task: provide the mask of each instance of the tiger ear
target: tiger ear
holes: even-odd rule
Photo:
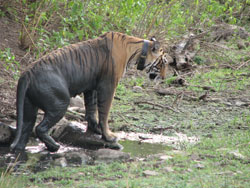
[[[150,39],[150,41],[157,41],[155,37],[156,36],[152,36]]]
[[[155,52],[157,52],[160,48],[160,43],[157,41],[153,41],[152,51]]]
[[[155,36],[152,36],[150,39],[150,41],[153,41],[152,51],[155,52],[159,50],[160,48],[160,43],[156,40]]]

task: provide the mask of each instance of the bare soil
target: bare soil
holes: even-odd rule
[[[0,114],[0,121],[4,122],[8,121],[7,122],[15,116],[15,94],[16,80],[14,80],[13,76],[11,71],[7,71],[4,66],[5,62],[0,60]],[[19,46],[19,40],[18,42],[19,32],[21,27],[20,24],[12,19],[5,17],[1,17],[0,20],[1,35],[0,36],[0,50],[3,51],[7,48],[10,48],[11,50],[15,55],[17,61],[20,61],[25,54],[26,52],[20,49]],[[22,64],[21,67],[23,68]]]

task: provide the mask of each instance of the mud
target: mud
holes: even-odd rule
[[[45,145],[32,137],[26,148],[26,151],[21,153],[16,154],[10,153],[9,147],[0,147],[0,172],[2,173],[9,169],[13,170],[16,173],[26,173],[27,170],[34,172],[42,171],[55,166],[79,166],[83,164],[95,164],[94,150],[89,150],[81,148],[62,145],[59,150],[55,153],[51,153],[47,151]],[[127,154],[133,158],[142,157],[147,157],[151,155],[162,153],[169,151],[177,147],[176,142],[189,142],[193,143],[199,140],[193,137],[182,136],[170,137],[166,136],[149,134],[137,133],[130,133],[120,132],[118,134],[121,140],[118,142],[123,146],[123,150],[119,153],[119,157],[123,155],[127,157]],[[107,158],[107,161],[117,159],[112,156],[112,152],[117,152],[117,151],[109,149],[110,157]]]

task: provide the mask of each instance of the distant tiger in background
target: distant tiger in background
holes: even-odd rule
[[[73,44],[54,51],[33,63],[21,76],[18,82],[17,91],[17,131],[15,139],[11,146],[11,150],[24,150],[36,121],[38,109],[44,110],[44,118],[36,127],[36,134],[41,141],[44,142],[48,150],[54,152],[58,150],[60,145],[55,142],[52,137],[48,135],[48,130],[58,122],[64,115],[69,104],[70,98],[79,94],[84,93],[85,106],[86,112],[85,116],[88,123],[88,128],[97,133],[102,134],[103,139],[110,142],[115,142],[117,139],[116,135],[110,131],[108,124],[108,117],[111,105],[117,85],[129,64],[135,64],[138,70],[143,70],[151,65],[162,53],[159,42],[155,40],[151,41],[138,38],[115,32],[108,32],[95,39]]]
[[[149,75],[149,78],[152,80],[160,79],[164,79],[166,78],[166,74],[168,70],[169,63],[171,63],[173,61],[171,57],[165,52],[163,52],[163,54],[158,57],[152,64],[147,67],[146,66],[146,71]]]

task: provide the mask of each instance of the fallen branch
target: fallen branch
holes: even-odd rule
[[[249,63],[250,61],[250,60],[247,61],[239,65],[236,69],[237,70],[238,70]]]
[[[82,121],[85,121],[85,115],[81,113],[76,112],[68,109],[65,115],[66,115],[66,117],[74,119],[78,119]]]
[[[134,124],[131,124],[131,123],[127,121],[125,117],[119,113],[116,114],[123,119],[127,124],[134,126]]]
[[[188,86],[192,87],[203,88],[201,89],[206,90],[214,92],[216,91],[213,87],[209,86],[205,86],[193,85],[188,85]]]
[[[189,95],[188,96],[187,92],[183,91],[178,91],[167,89],[157,89],[159,90],[155,90],[155,92],[161,95],[173,95],[177,96],[177,97],[176,101],[175,100],[173,104],[177,103],[176,102],[179,98],[178,96],[181,96],[181,99],[189,101],[196,101],[203,100],[209,102],[211,101],[208,98],[207,100],[208,95],[208,91],[204,92],[206,93],[198,97]]]
[[[159,107],[165,109],[165,108],[174,112],[178,113],[180,112],[176,110],[169,106],[165,105],[163,105],[151,102],[147,101],[140,101],[133,103],[136,104],[147,104]]]

